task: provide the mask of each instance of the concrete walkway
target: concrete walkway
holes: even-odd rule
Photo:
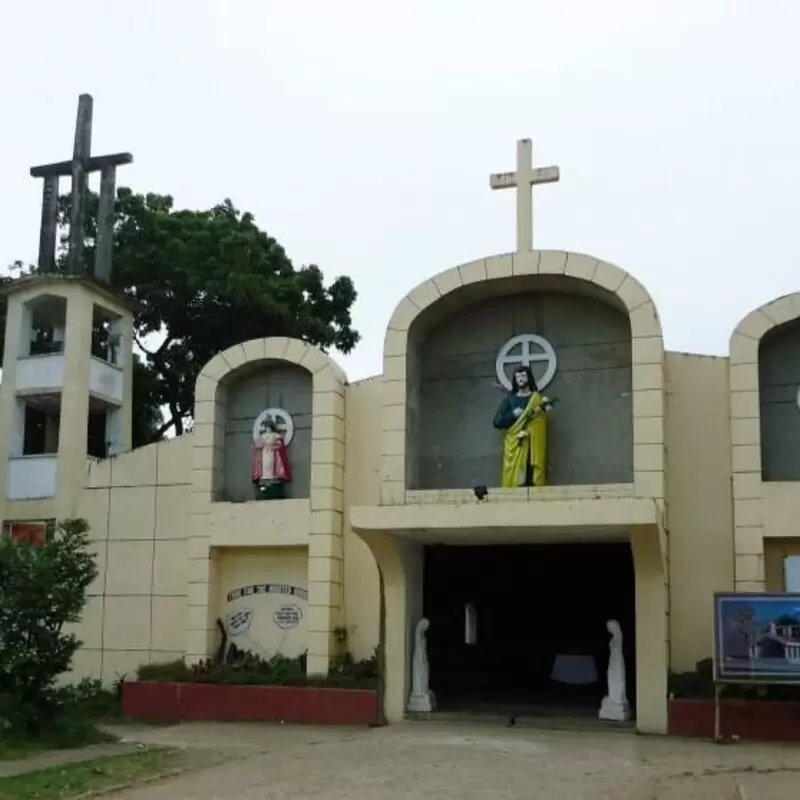
[[[800,795],[800,751],[796,746],[736,745],[723,746],[702,742],[610,732],[545,731],[520,725],[511,729],[483,723],[408,723],[375,730],[322,728],[281,725],[194,724],[162,728],[124,728],[117,732],[147,743],[179,747],[226,757],[225,762],[115,795],[118,800],[174,800],[177,796],[198,800],[352,800],[355,796],[378,800],[471,798],[574,800],[728,800],[738,782],[749,800],[796,800]]]

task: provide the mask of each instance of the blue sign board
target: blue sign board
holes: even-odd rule
[[[726,593],[717,593],[714,597],[714,656],[715,678],[718,682],[785,683],[800,683],[800,594]]]

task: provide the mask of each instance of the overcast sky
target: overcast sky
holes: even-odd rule
[[[669,349],[725,355],[731,330],[746,312],[778,295],[800,289],[800,156],[800,55],[796,41],[800,15],[798,0],[483,0],[135,0],[29,0],[4,7],[0,29],[0,190],[0,264],[37,256],[41,185],[27,175],[29,166],[70,157],[78,93],[89,92],[95,97],[93,152],[131,151],[136,162],[120,171],[120,182],[138,191],[172,193],[180,207],[206,208],[228,196],[284,245],[295,264],[317,263],[328,278],[350,274],[360,294],[353,317],[364,339],[353,355],[340,359],[352,380],[380,372],[383,332],[394,307],[408,290],[426,278],[465,261],[515,249],[514,192],[490,192],[488,174],[514,168],[516,139],[532,138],[538,165],[559,164],[562,181],[535,192],[535,246],[581,251],[618,264],[641,280],[656,300]]]

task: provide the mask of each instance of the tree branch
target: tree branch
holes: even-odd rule
[[[175,341],[175,337],[167,336],[164,341],[159,347],[156,352],[152,356],[153,358],[157,358],[161,356],[167,347],[174,341]]]
[[[171,428],[176,425],[174,416],[166,422],[155,432],[153,436],[154,440],[160,440],[163,435]]]
[[[141,341],[135,333],[134,336],[134,342],[139,349],[143,351],[148,358],[152,358],[154,354],[148,350],[143,345]]]
[[[170,403],[169,406],[170,412],[175,425],[176,436],[181,436],[184,432],[183,419],[179,411],[177,403]]]

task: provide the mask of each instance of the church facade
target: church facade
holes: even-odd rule
[[[0,510],[7,535],[44,535],[52,520],[74,515],[88,520],[100,570],[77,633],[84,643],[74,663],[74,675],[113,681],[146,663],[209,657],[219,647],[218,619],[241,648],[266,656],[306,654],[309,674],[325,673],[343,643],[360,659],[381,648],[385,657],[384,707],[389,721],[402,719],[408,709],[415,635],[420,619],[429,619],[430,682],[460,697],[524,680],[538,670],[537,690],[558,678],[556,664],[595,662],[595,680],[604,685],[611,620],[625,643],[629,695],[639,731],[666,732],[669,671],[687,671],[712,654],[712,598],[714,591],[786,591],[800,548],[793,522],[800,513],[800,362],[800,294],[783,297],[749,314],[732,332],[727,358],[665,351],[656,303],[632,273],[593,254],[532,249],[530,189],[558,175],[530,168],[529,143],[521,142],[517,173],[493,178],[493,186],[518,185],[518,249],[442,270],[400,300],[385,332],[382,374],[351,383],[334,358],[301,341],[272,337],[243,342],[215,355],[196,379],[194,430],[174,439],[131,450],[132,309],[96,283],[74,276],[47,275],[10,284],[0,407]],[[91,335],[99,315],[113,335],[98,344]],[[109,444],[103,458],[92,455],[92,435]],[[50,334],[43,343],[32,335],[43,322]]]

